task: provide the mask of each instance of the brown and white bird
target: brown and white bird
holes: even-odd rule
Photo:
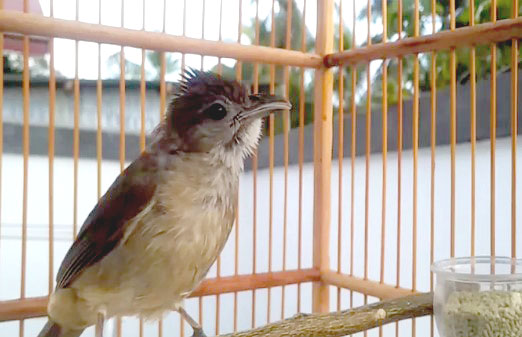
[[[256,148],[262,130],[262,118],[273,112],[291,108],[287,100],[276,96],[262,95],[249,95],[245,87],[234,81],[228,81],[208,72],[189,70],[183,78],[179,92],[169,106],[166,117],[154,131],[149,144],[142,154],[120,174],[86,219],[76,239],[66,255],[58,272],[56,289],[50,297],[48,308],[48,320],[38,337],[77,337],[86,328],[114,316],[139,316],[145,319],[157,319],[170,310],[178,311],[194,329],[194,336],[204,336],[202,329],[182,308],[182,302],[203,279],[223,248],[232,228],[235,216],[239,177],[243,169],[244,161]]]

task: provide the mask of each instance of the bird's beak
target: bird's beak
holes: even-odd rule
[[[288,100],[282,97],[273,95],[259,94],[254,95],[249,96],[251,104],[248,108],[244,110],[242,118],[249,120],[266,117],[268,115],[272,112],[276,112],[291,108],[291,105]]]

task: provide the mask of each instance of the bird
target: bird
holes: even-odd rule
[[[222,250],[233,226],[237,204],[239,179],[244,167],[244,160],[255,152],[261,136],[263,119],[270,114],[291,109],[291,104],[284,97],[260,93],[252,94],[245,85],[214,73],[190,68],[181,76],[178,90],[169,103],[164,117],[152,132],[147,146],[136,159],[123,170],[90,212],[63,260],[56,276],[56,286],[49,298],[47,309],[48,320],[37,337],[78,337],[88,327],[95,325],[103,334],[103,322],[112,317],[137,316],[145,320],[157,320],[170,311],[176,311],[193,327],[194,337],[206,336],[201,327],[183,308],[183,302],[204,278]]]

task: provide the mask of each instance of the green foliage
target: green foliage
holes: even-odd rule
[[[400,20],[398,9],[398,1],[387,1],[388,38],[394,40],[398,38],[398,29],[399,21],[402,21],[403,31],[402,38],[413,36],[415,27],[414,6],[414,0],[403,0],[402,20]],[[491,51],[490,46],[479,45],[475,47],[476,73],[476,80],[488,78],[491,71]],[[471,56],[471,47],[456,48],[456,79],[462,84],[469,81],[471,68],[470,64]],[[443,88],[448,87],[451,79],[450,66],[450,51],[439,51],[436,57],[436,68],[437,88]],[[450,0],[437,0],[435,11],[435,31],[450,30]],[[433,33],[431,0],[419,0],[419,31],[421,35]],[[419,87],[421,91],[427,91],[431,89],[430,76],[432,53],[419,55]],[[496,52],[497,71],[504,71],[509,69],[511,61],[511,41],[497,43]],[[403,94],[406,99],[413,94],[413,56],[406,56],[403,61]],[[474,0],[475,9],[474,14],[475,24],[491,22],[491,0]],[[469,26],[470,12],[469,1],[455,0],[456,13],[455,28]],[[510,18],[512,11],[512,0],[497,0],[497,20]],[[397,75],[388,76],[388,103],[392,104],[397,102]],[[379,88],[382,68],[375,75],[375,80],[372,86],[372,101],[381,102],[382,88]],[[371,10],[373,23],[382,23],[382,0],[377,0],[372,3]],[[365,22],[367,17],[367,8],[364,8],[358,15],[359,22]],[[382,33],[372,34],[372,43],[378,43],[382,41]],[[393,59],[392,64],[398,62]]]

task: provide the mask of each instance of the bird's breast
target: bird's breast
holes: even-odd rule
[[[157,286],[183,297],[192,291],[204,277],[224,246],[233,225],[237,195],[238,177],[223,169],[204,170],[203,165],[189,168],[180,167],[164,174],[162,178],[163,182],[158,188],[151,211],[141,219],[133,234],[134,243],[141,252],[149,277],[153,275]]]
[[[105,306],[111,315],[130,315],[139,314],[145,317],[154,317],[172,308],[191,292],[205,276],[224,246],[231,230],[233,223],[237,198],[238,176],[233,170],[213,166],[208,163],[183,160],[170,170],[162,172],[155,192],[149,205],[128,224],[122,243],[99,263],[85,272],[75,284],[78,294],[92,307]]]

